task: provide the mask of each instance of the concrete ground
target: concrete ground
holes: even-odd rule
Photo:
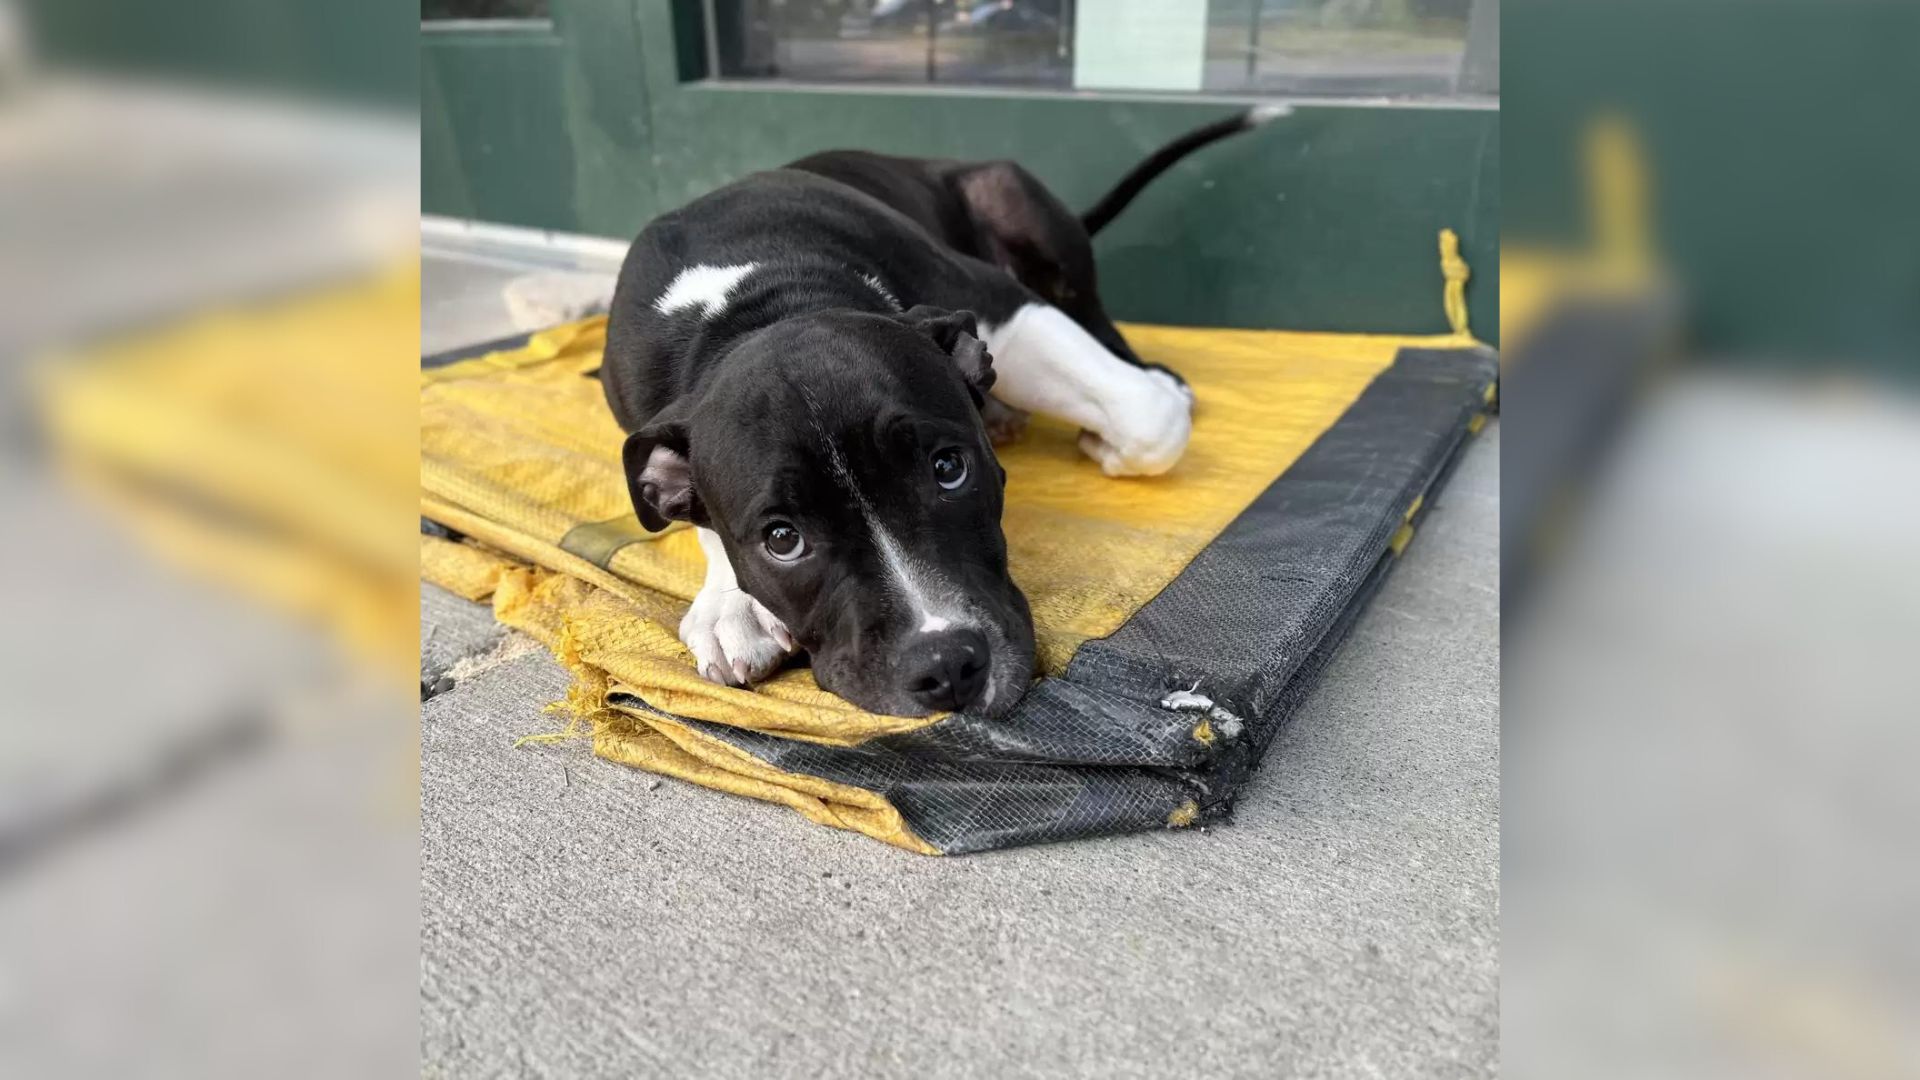
[[[516,736],[551,728],[541,708],[564,693],[567,677],[549,657],[495,639],[485,609],[437,593],[423,598],[423,642],[470,643],[466,662],[437,648],[437,672],[458,671],[422,709],[421,1049],[426,1076],[1484,1076],[1498,1071],[1499,787],[1498,423],[1480,435],[1405,557],[1243,796],[1232,824],[1205,832],[1171,831],[948,859],[923,858],[806,822],[792,812],[596,761],[582,744],[513,747]],[[484,308],[472,296],[430,301],[443,312]],[[458,268],[427,268],[427,282],[461,279]],[[424,332],[442,342],[458,334],[439,325]]]

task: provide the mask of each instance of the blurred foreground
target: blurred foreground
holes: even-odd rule
[[[177,82],[39,69],[26,44],[33,27],[6,7],[0,54],[0,218],[7,226],[0,305],[0,500],[8,525],[0,552],[0,747],[0,1076],[261,1076],[399,1074],[416,1069],[417,764],[414,594],[417,138],[411,118]]]
[[[1912,847],[1920,797],[1907,772],[1920,755],[1920,731],[1907,678],[1920,638],[1920,580],[1912,561],[1920,508],[1910,496],[1920,471],[1920,400],[1851,387],[1709,369],[1677,372],[1655,383],[1619,430],[1549,568],[1503,620],[1503,1047],[1513,1075],[1568,1077],[1711,1076],[1903,1077],[1920,1075],[1920,946],[1911,930],[1920,884]]]
[[[1508,3],[1505,8],[1505,101],[1503,609],[1503,1059],[1510,1077],[1920,1077],[1919,863],[1913,857],[1920,798],[1909,774],[1920,753],[1920,714],[1907,683],[1920,646],[1919,492],[1920,488],[1920,153],[1906,135],[1915,107],[1920,8],[1882,3]]]

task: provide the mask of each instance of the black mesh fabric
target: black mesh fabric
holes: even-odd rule
[[[962,714],[921,732],[876,739],[854,749],[825,747],[694,720],[682,722],[781,768],[875,791],[889,799],[920,838],[950,854],[1222,819],[1279,729],[1304,697],[1393,561],[1392,538],[1443,481],[1497,377],[1496,357],[1485,349],[1405,349],[1330,429],[1167,587],[1112,636],[1082,645],[1062,677],[1038,683],[1010,718],[989,722]],[[1213,707],[1169,708],[1161,704],[1177,690],[1206,696]],[[616,703],[638,711],[649,707],[631,696]]]

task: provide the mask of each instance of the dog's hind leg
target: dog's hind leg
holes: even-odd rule
[[[1012,162],[996,162],[967,168],[954,174],[950,182],[965,206],[976,233],[963,249],[1006,270],[1036,295],[1061,310],[1115,356],[1137,366],[1164,371],[1178,380],[1178,375],[1160,365],[1144,362],[1134,351],[1107,314],[1098,293],[1096,265],[1091,242],[1080,219],[1022,167]]]
[[[993,396],[1018,409],[1044,413],[1075,423],[1083,429],[1079,447],[1111,476],[1157,475],[1171,469],[1185,450],[1191,427],[1192,391],[1168,372],[1135,364],[1113,353],[1076,321],[1051,304],[1028,303],[999,325],[979,324],[993,359]]]
[[[702,676],[712,682],[740,686],[759,681],[774,673],[794,650],[794,639],[781,621],[741,589],[718,534],[701,527],[696,532],[707,561],[706,579],[679,627],[680,638],[694,654],[696,667]]]

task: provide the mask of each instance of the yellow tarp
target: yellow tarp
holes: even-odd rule
[[[573,659],[667,713],[843,746],[938,721],[870,714],[816,687],[807,669],[788,670],[751,691],[718,686],[699,677],[674,630],[703,577],[703,558],[689,529],[648,536],[634,520],[619,462],[622,437],[590,372],[601,363],[603,317],[538,334],[526,347],[422,371],[421,442],[422,513],[511,558],[511,562],[479,562],[469,546],[424,542],[422,575],[472,598],[486,595],[511,571],[513,588],[493,594],[497,614],[559,648],[563,638]],[[1189,379],[1198,400],[1192,445],[1172,473],[1153,479],[1109,479],[1077,450],[1074,430],[1038,418],[1018,443],[999,451],[1010,478],[1004,519],[1013,576],[1029,597],[1036,623],[1041,675],[1058,675],[1081,642],[1109,634],[1158,592],[1336,419],[1403,346],[1456,347],[1473,344],[1468,336],[1407,337],[1130,326],[1124,332],[1144,357],[1171,365]]]

